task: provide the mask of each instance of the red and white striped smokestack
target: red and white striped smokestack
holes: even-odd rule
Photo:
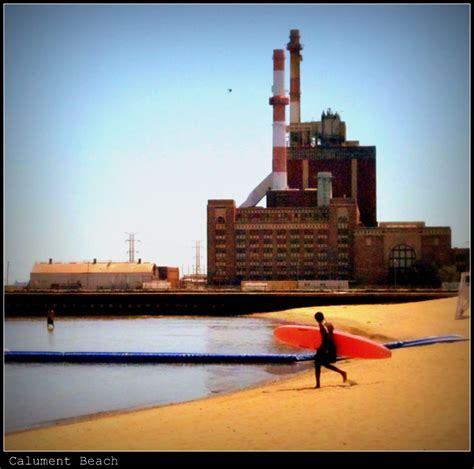
[[[272,171],[272,190],[287,190],[287,166],[286,143],[286,134],[285,107],[289,102],[288,96],[285,96],[284,81],[284,74],[285,50],[274,50],[273,59],[273,95],[268,102],[273,106],[273,148]]]
[[[287,50],[290,51],[290,124],[300,123],[301,119],[300,108],[300,63],[302,60],[302,56],[300,52],[303,48],[300,42],[299,30],[290,30],[290,41],[287,45]]]

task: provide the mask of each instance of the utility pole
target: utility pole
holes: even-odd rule
[[[201,253],[200,255],[201,244],[200,246],[201,241],[196,241],[195,247],[194,249],[196,250],[195,261],[195,275],[199,275],[201,272],[200,262],[201,260]]]
[[[398,259],[394,259],[393,261],[394,269],[394,282],[395,290],[397,287],[397,277],[398,263]]]
[[[8,286],[9,282],[9,269],[10,261],[7,261],[7,265],[6,278],[6,286]]]
[[[132,263],[134,262],[134,254],[140,252],[135,250],[135,242],[140,242],[139,240],[135,240],[135,234],[138,234],[136,233],[125,233],[129,235],[129,237],[125,242],[129,243],[129,248],[127,252],[129,255],[129,262]]]

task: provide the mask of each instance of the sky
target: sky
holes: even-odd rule
[[[93,260],[128,261],[128,233],[136,233],[136,259],[179,268],[186,275],[196,263],[196,241],[201,241],[201,267],[206,268],[207,206],[208,199],[234,199],[239,206],[255,186],[271,171],[272,143],[272,107],[268,105],[273,77],[272,50],[286,48],[290,29],[299,29],[303,46],[301,69],[301,121],[320,120],[322,111],[328,108],[338,112],[347,125],[347,139],[377,147],[377,221],[424,221],[427,226],[451,226],[453,247],[470,247],[470,5],[424,5],[228,5],[159,5],[4,5],[4,282],[27,281],[34,262],[77,262]],[[289,58],[287,54],[286,84],[289,89]]]

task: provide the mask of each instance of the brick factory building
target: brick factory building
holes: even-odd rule
[[[273,147],[272,172],[252,191],[247,199],[239,208],[233,200],[209,200],[207,208],[208,280],[209,285],[237,285],[244,281],[304,280],[309,281],[344,280],[363,285],[416,283],[422,281],[433,283],[437,267],[455,264],[455,253],[451,246],[451,229],[447,227],[427,227],[424,222],[394,222],[378,223],[376,213],[376,146],[361,146],[358,141],[346,141],[346,123],[340,120],[339,114],[328,109],[318,122],[300,122],[300,93],[299,64],[302,59],[298,30],[292,30],[287,48],[291,52],[290,100],[284,94],[284,50],[274,50],[274,75],[273,96],[270,100],[273,110]],[[284,107],[290,101],[290,124],[286,126]],[[265,195],[267,207],[256,207]]]

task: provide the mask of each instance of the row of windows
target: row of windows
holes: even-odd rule
[[[290,243],[279,243],[275,244],[263,243],[262,244],[258,243],[253,244],[247,243],[237,243],[236,248],[237,252],[243,252],[248,250],[252,251],[263,250],[283,250],[299,248],[310,251],[325,250],[329,246],[325,243],[318,244],[314,243],[302,243],[292,242]],[[348,249],[349,245],[345,244],[338,245],[338,249],[344,250]],[[225,245],[220,244],[216,244],[216,247],[223,248]]]
[[[236,272],[245,272],[266,270],[274,272],[290,271],[298,273],[311,272],[328,272],[328,265],[313,266],[315,265],[308,266],[288,265],[276,266],[269,264],[251,264],[249,265],[241,266],[237,266]],[[340,268],[337,272],[348,272],[348,270]]]
[[[390,251],[389,260],[389,268],[393,270],[402,271],[407,271],[413,268],[416,261],[416,254],[413,248],[407,245],[398,245]],[[281,263],[288,259],[292,259],[299,257],[296,248],[285,254],[284,251],[280,249],[277,253],[276,260],[277,263]],[[337,252],[338,266],[343,267],[348,267],[349,253],[342,251]],[[225,249],[216,249],[216,256],[219,260],[215,262],[217,266],[226,264],[222,261],[220,259],[225,257]],[[237,253],[238,262],[250,254],[250,257],[258,257],[258,251],[256,250],[250,253],[242,252]],[[327,252],[319,252],[317,255],[319,265],[325,265],[328,256]],[[263,255],[264,258],[273,258],[273,253],[268,250]],[[252,261],[251,264],[258,265],[258,261]]]
[[[291,221],[295,220],[302,221],[321,221],[328,220],[329,216],[329,210],[326,208],[320,208],[311,211],[307,210],[301,210],[295,211],[294,209],[284,210],[286,211],[280,210],[276,211],[267,209],[264,211],[256,213],[237,213],[236,220],[241,223],[253,223],[279,221]]]
[[[319,244],[315,243],[305,243],[291,242],[285,243],[275,243],[271,244],[267,243],[256,243],[252,244],[248,243],[237,243],[235,248],[237,252],[268,250],[274,250],[283,251],[291,249],[293,250],[298,249],[312,252],[313,251],[323,251],[328,249],[328,245],[324,243]],[[341,243],[334,247],[331,247],[331,251],[338,250],[346,252],[349,249],[350,245],[343,243]],[[221,248],[225,245],[220,244],[215,246]]]
[[[276,255],[273,253],[240,253],[236,254],[236,261],[245,261],[245,259],[273,259],[276,261],[283,261],[287,259],[299,259],[302,261],[307,261],[311,260],[318,261],[329,260],[327,253],[320,253],[317,255],[310,253],[288,252],[290,253],[277,253]],[[337,259],[340,262],[349,262],[349,256],[344,254],[340,254]],[[398,267],[404,268],[402,267],[408,266],[405,261],[400,261]],[[217,260],[218,259],[226,258],[226,254],[220,254],[216,255]]]
[[[237,244],[244,244],[253,242],[256,243],[262,242],[266,244],[276,243],[281,244],[285,244],[286,242],[297,243],[311,244],[316,243],[326,243],[328,239],[327,237],[308,237],[304,238],[298,237],[286,237],[266,238],[252,237],[245,238],[236,238]]]
[[[326,251],[309,251],[311,250],[302,251],[298,248],[296,249],[284,250],[280,249],[275,252],[272,250],[264,250],[263,252],[256,250],[244,251],[246,250],[238,250],[235,257],[238,259],[244,259],[247,257],[253,258],[264,257],[274,257],[277,259],[283,259],[287,257],[299,257],[325,259],[329,259],[329,253]],[[349,252],[338,251],[337,256],[338,259],[349,259],[350,257]],[[225,252],[216,253],[216,258],[228,257]],[[398,263],[402,266],[402,260]]]
[[[238,262],[237,261],[236,266],[237,269],[264,266],[275,268],[278,269],[283,268],[287,268],[291,267],[297,269],[310,269],[317,270],[327,268],[329,264],[325,261],[315,263],[313,262],[308,262],[284,261],[275,262],[273,261],[264,260],[262,261]],[[347,269],[349,264],[343,263],[338,263],[338,267]]]
[[[268,236],[289,236],[287,235],[296,236],[315,236],[319,235],[324,236],[328,236],[330,232],[326,229],[316,229],[312,230],[304,229],[279,229],[275,230],[265,229],[250,229],[248,230],[236,229],[234,234],[238,237],[247,235]],[[225,230],[222,230],[222,232],[218,233],[219,230],[216,230],[216,234],[225,234]]]
[[[279,254],[292,253],[305,253],[313,255],[328,255],[328,251],[327,247],[320,246],[316,249],[312,247],[295,245],[284,246],[278,245],[280,246],[266,247],[260,248],[259,246],[241,247],[236,247],[236,254],[248,254],[271,253]],[[349,257],[349,253],[348,246],[339,246],[337,250],[332,250],[330,251],[336,253],[340,257]],[[216,248],[216,252],[227,252],[225,248]]]
[[[247,237],[237,237],[235,241],[239,244],[243,244],[253,242],[262,242],[266,244],[271,244],[275,242],[280,243],[290,242],[295,243],[303,243],[307,244],[318,243],[323,243],[327,242],[328,238],[327,236],[323,236],[315,237],[311,236],[301,237],[295,237],[291,236],[287,237],[278,237],[274,238],[266,237],[251,236]],[[340,240],[348,240],[348,237],[341,237]],[[216,240],[221,240],[226,238],[216,238]]]

